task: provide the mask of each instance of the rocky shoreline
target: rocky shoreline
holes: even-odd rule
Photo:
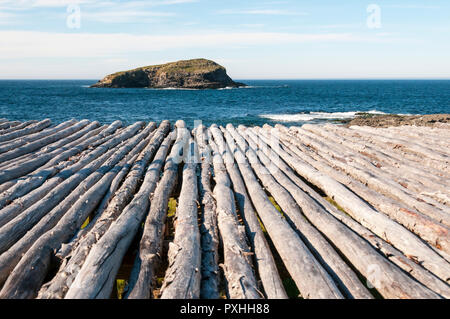
[[[387,127],[398,126],[412,125],[410,126],[426,126],[430,127],[439,126],[439,124],[450,123],[450,114],[438,114],[416,115],[408,115],[386,114],[378,114],[360,113],[353,119],[341,121],[348,127],[353,126]]]

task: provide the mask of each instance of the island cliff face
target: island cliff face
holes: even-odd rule
[[[205,59],[195,59],[191,60],[186,60],[159,65],[149,66],[139,68],[127,71],[120,72],[109,75],[90,87],[105,88],[175,88],[198,89],[215,89],[229,87],[242,87],[247,85],[241,83],[235,82],[226,74],[226,69],[213,61]]]

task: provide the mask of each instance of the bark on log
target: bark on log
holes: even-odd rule
[[[201,268],[201,258],[200,235],[198,224],[198,191],[197,178],[198,158],[196,158],[196,145],[190,136],[189,141],[190,151],[184,154],[184,163],[182,185],[174,223],[176,226],[174,240],[169,245],[168,257],[169,259],[169,266],[166,272],[161,290],[161,299],[198,299],[200,296]]]
[[[50,126],[52,122],[48,119],[39,122],[31,125],[20,130],[8,133],[0,136],[0,143],[1,143],[15,139],[20,137],[38,132]]]
[[[300,292],[305,299],[314,298],[343,298],[337,287],[319,264],[305,245],[300,239],[298,235],[276,209],[272,204],[257,180],[244,155],[230,138],[227,142],[230,149],[233,153],[238,164],[251,198],[264,225],[285,265],[300,291]]]
[[[223,267],[227,284],[227,297],[233,299],[260,299],[264,296],[258,290],[257,283],[253,269],[251,259],[252,254],[248,246],[245,231],[245,227],[239,223],[237,216],[233,191],[231,189],[231,183],[223,160],[219,152],[214,151],[213,155],[214,173],[216,184],[214,188],[214,195],[217,205],[217,213],[218,225],[223,244],[224,254],[224,262]],[[216,126],[212,126],[211,129],[214,135],[219,138],[220,132]],[[224,143],[224,141],[219,141],[219,143]]]
[[[301,213],[300,208],[305,215],[314,214],[323,214],[325,213],[321,207],[291,181],[275,164],[275,162],[270,159],[260,150],[254,135],[248,135],[243,130],[239,130],[239,134],[244,137],[249,144],[249,149],[247,152],[249,160],[257,175],[288,217],[295,228],[297,228],[300,236],[324,267],[338,285],[340,289],[347,298],[362,299],[373,299],[372,295],[361,282],[353,271],[344,261],[322,235],[307,220]],[[231,125],[226,127],[237,141],[239,139],[238,134]],[[261,145],[263,148],[267,145]]]
[[[144,181],[139,191],[123,212],[91,250],[84,264],[67,293],[65,299],[77,298],[108,298],[112,290],[115,278],[122,259],[139,228],[141,223],[147,214],[150,203],[150,195],[154,190],[160,175],[160,170],[169,147],[162,145],[159,150],[154,160],[147,171]],[[179,139],[176,144],[172,149],[171,154],[166,162],[166,167],[173,165],[179,151],[178,145],[183,144]]]
[[[280,148],[279,143],[272,139],[270,145],[279,151],[279,155],[300,175],[313,184],[319,187],[342,207],[355,219],[381,237],[391,243],[407,255],[413,256],[417,256],[418,261],[426,268],[445,281],[449,280],[450,271],[448,262],[446,261],[408,230],[385,215],[372,208],[364,201],[346,187],[330,177],[320,172],[310,165],[298,157],[294,158]],[[279,132],[272,130],[272,134],[278,137],[279,142]],[[286,145],[290,148],[294,147],[291,145]]]
[[[257,214],[249,196],[240,172],[232,154],[227,145],[222,140],[218,147],[213,140],[209,129],[208,134],[211,146],[214,151],[222,155],[228,173],[231,179],[238,207],[246,228],[247,236],[250,242],[254,256],[253,261],[256,266],[267,298],[272,299],[287,299],[288,297],[286,293],[271,251],[263,232]]]

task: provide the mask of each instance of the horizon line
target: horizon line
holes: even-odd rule
[[[320,81],[323,80],[385,80],[450,80],[450,77],[408,77],[388,78],[380,77],[342,78],[336,78],[332,77],[328,78],[324,77],[325,78],[236,78],[233,80],[238,81],[291,81],[314,80]],[[86,81],[99,81],[102,79],[86,78],[0,78],[0,81],[34,81],[69,81],[73,80]]]

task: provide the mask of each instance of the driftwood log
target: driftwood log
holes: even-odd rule
[[[249,145],[247,155],[254,170],[263,184],[272,195],[293,225],[298,229],[300,235],[311,251],[313,251],[318,259],[332,277],[340,289],[347,298],[366,299],[372,299],[372,296],[353,271],[344,261],[318,230],[313,227],[302,214],[301,210],[307,214],[324,214],[323,210],[320,206],[298,187],[275,165],[271,165],[273,162],[263,152],[258,150],[257,140],[247,136],[243,130],[240,130],[240,135],[245,137]],[[242,147],[246,147],[244,139],[240,137],[230,124],[227,128],[236,140]]]
[[[279,155],[300,175],[313,184],[319,187],[349,213],[354,218],[362,224],[384,239],[392,243],[397,248],[406,254],[412,256],[416,256],[423,266],[445,281],[449,280],[449,263],[445,260],[413,234],[405,228],[373,208],[343,185],[330,177],[320,172],[310,165],[298,157],[292,157],[285,151],[281,149],[279,144],[281,140],[279,131],[273,130],[271,131],[278,139],[271,139],[270,145],[279,151]],[[287,147],[290,148],[296,147],[290,143]]]
[[[420,285],[405,274],[399,269],[382,256],[377,253],[369,244],[362,240],[353,232],[333,217],[325,208],[330,206],[323,203],[317,203],[310,195],[316,193],[304,183],[297,178],[292,178],[292,173],[286,165],[279,164],[281,159],[276,162],[281,172],[291,175],[288,178],[282,174],[277,173],[277,180],[285,186],[290,192],[301,206],[305,215],[311,223],[333,243],[339,250],[352,264],[377,290],[381,294],[387,298],[437,298],[438,296],[426,288]],[[308,189],[308,195],[300,191],[300,188]],[[400,287],[393,285],[393,282],[401,282]],[[265,162],[269,164],[269,159],[267,156]],[[262,139],[259,143],[265,143]],[[270,171],[275,172],[275,168]],[[316,199],[321,197],[316,195]],[[263,136],[258,135],[259,139]]]
[[[155,155],[155,159],[149,167],[144,180],[138,192],[117,219],[112,224],[108,230],[94,246],[91,250],[82,267],[68,291],[65,298],[69,299],[74,298],[108,298],[112,291],[115,278],[120,266],[121,261],[138,230],[148,211],[150,204],[150,195],[155,189],[160,176],[160,170],[163,164],[163,160],[168,152],[168,146],[166,143],[166,147],[160,147],[157,154]],[[173,157],[167,159],[173,161]]]
[[[153,137],[148,145],[136,159],[130,162],[131,171],[128,175],[123,183],[110,203],[107,195],[103,200],[97,214],[87,227],[79,231],[77,235],[69,244],[65,245],[64,249],[59,253],[59,257],[64,259],[59,271],[53,279],[40,290],[39,297],[45,299],[63,298],[69,287],[81,268],[91,248],[105,233],[113,222],[117,218],[134,194],[149,162],[152,158],[161,144],[161,153],[154,160],[162,161],[166,151],[170,144],[170,136],[163,143],[163,140],[168,131],[170,126],[167,122],[163,122]],[[102,211],[102,206],[106,204],[108,206]],[[107,199],[105,204],[105,198]]]
[[[61,245],[72,237],[90,214],[98,205],[113,179],[126,163],[143,149],[149,141],[144,138],[154,129],[154,122],[120,148],[105,162],[103,166],[87,178],[67,197],[32,228],[19,242],[15,244],[14,251],[23,252],[27,247],[31,247],[16,266],[4,286],[0,294],[7,298],[16,297],[26,298],[35,297],[47,273],[53,251],[59,249]],[[14,266],[14,261],[2,264],[4,268]],[[37,264],[32,261],[39,260]],[[11,287],[11,281],[14,288]]]
[[[233,188],[235,193],[235,199],[245,226],[246,227],[247,237],[249,239],[254,255],[253,259],[263,286],[265,295],[270,299],[286,299],[287,295],[277,269],[273,255],[262,230],[256,211],[251,201],[238,167],[234,160],[233,155],[221,136],[216,134],[219,144],[218,146],[210,136],[211,145],[215,152],[221,154],[228,173],[231,179]],[[208,129],[208,136],[212,134]]]
[[[166,272],[161,290],[161,299],[196,299],[200,297],[201,272],[201,255],[200,234],[198,224],[198,187],[197,183],[198,155],[196,144],[190,136],[189,142],[189,151],[184,153],[183,159],[185,163],[183,169],[182,186],[176,213],[174,241],[169,244],[168,258],[169,256],[169,266]]]
[[[255,206],[264,226],[272,240],[286,267],[296,284],[303,298],[343,298],[338,288],[330,277],[301,240],[298,235],[272,204],[257,180],[244,154],[236,145],[232,139],[227,139],[227,143],[238,164],[253,203]]]
[[[202,257],[200,299],[217,299],[220,297],[219,288],[220,281],[219,266],[219,253],[218,249],[219,243],[219,236],[217,222],[217,208],[211,185],[211,180],[213,172],[212,161],[212,155],[211,148],[208,143],[208,133],[207,129],[204,125],[200,125],[194,131],[195,141],[197,144],[201,161],[201,173],[198,180],[199,190],[199,197],[201,204],[201,225],[200,225]]]
[[[48,119],[39,122],[31,125],[22,129],[16,131],[1,135],[0,138],[0,143],[3,143],[20,137],[38,132],[50,126],[52,122]]]
[[[214,151],[213,163],[214,165],[214,177],[216,184],[214,188],[214,194],[217,204],[217,211],[218,225],[223,244],[224,256],[224,262],[223,267],[227,284],[227,294],[230,299],[261,299],[262,293],[258,291],[257,283],[252,265],[251,252],[249,249],[245,232],[245,227],[239,223],[236,211],[234,194],[231,188],[231,183],[223,160],[219,152]],[[220,133],[218,127],[212,126],[211,129],[213,134],[218,140],[221,145],[225,142],[220,139]]]

